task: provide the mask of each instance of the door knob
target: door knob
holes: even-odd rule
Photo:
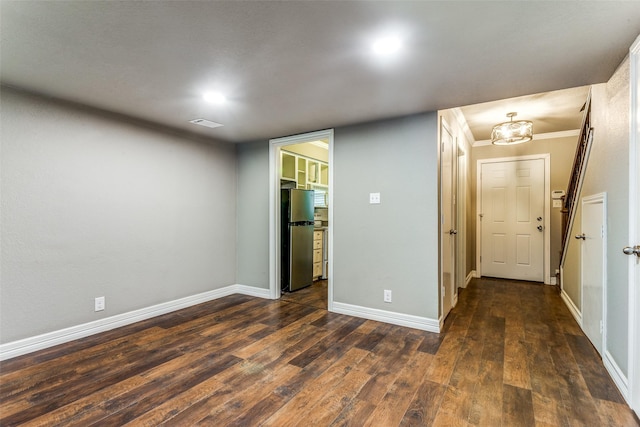
[[[542,232],[544,228],[542,225],[538,225],[540,226],[537,226],[538,231]]]
[[[575,236],[576,239],[579,239],[586,240],[586,236],[583,232],[582,234],[578,235]]]
[[[450,235],[455,235],[457,234],[457,230],[453,229],[452,228],[449,232]]]
[[[640,257],[640,245],[635,245],[637,246],[628,246],[624,248],[623,249],[623,253],[627,255],[635,255],[638,257]]]

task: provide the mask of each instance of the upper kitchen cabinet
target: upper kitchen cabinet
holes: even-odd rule
[[[320,184],[328,186],[329,184],[329,166],[328,164],[320,163]]]
[[[323,186],[328,186],[328,171],[329,165],[321,161],[315,160],[307,159],[307,182],[310,183]]]
[[[296,188],[301,189],[312,189],[317,190],[324,189],[326,193],[328,189],[329,166],[328,163],[315,159],[281,150],[280,153],[280,176],[281,180],[286,181],[295,182]]]
[[[280,178],[284,180],[293,181],[297,181],[297,172],[296,174],[297,166],[297,160],[295,155],[286,152],[281,150],[280,155],[280,167],[281,165],[280,174]]]

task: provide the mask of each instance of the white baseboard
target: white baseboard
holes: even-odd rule
[[[577,308],[571,299],[568,295],[564,290],[562,290],[560,296],[561,294],[561,299],[563,300],[574,318],[581,327],[582,327],[582,318],[580,310]]]
[[[625,400],[629,405],[631,404],[629,392],[628,381],[627,377],[623,373],[615,361],[611,354],[607,351],[604,353],[603,362],[606,369],[611,377],[623,396]]]
[[[441,329],[439,321],[434,319],[406,314],[377,309],[353,305],[334,301],[332,311],[340,314],[344,314],[357,317],[408,327],[426,331],[439,333]]]
[[[269,299],[269,290],[243,285],[235,284],[229,286],[140,309],[55,331],[15,341],[0,345],[0,361],[26,354],[78,339],[124,326],[174,311],[237,293]]]
[[[556,276],[551,276],[549,279],[549,285],[556,286],[557,284],[557,280]]]
[[[472,279],[476,277],[476,272],[477,271],[473,270],[469,272],[469,273],[466,277],[464,287],[466,288],[469,284]]]
[[[245,295],[258,297],[266,299],[270,299],[271,298],[269,289],[261,288],[251,286],[236,284],[233,285],[234,289],[234,293],[242,294]]]
[[[616,385],[627,402],[630,405],[628,382],[627,378],[619,367],[610,353],[605,350],[603,358],[602,358],[605,368]],[[562,299],[565,303],[574,318],[581,328],[582,330],[582,318],[581,313],[563,288],[560,295]],[[560,272],[561,276],[561,283],[562,283],[563,271],[562,267]]]

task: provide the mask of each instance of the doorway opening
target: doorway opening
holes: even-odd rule
[[[333,264],[332,259],[332,226],[333,208],[332,204],[333,172],[330,166],[333,162],[333,129],[320,131],[270,140],[269,148],[270,188],[269,200],[270,204],[270,281],[270,298],[275,299],[282,298],[288,301],[331,310],[333,298],[332,279]],[[304,246],[294,247],[291,236],[301,228],[293,228],[298,224],[287,220],[286,212],[291,212],[288,206],[283,212],[283,200],[287,206],[288,194],[303,195],[312,201],[312,217],[304,218],[303,225],[309,232],[309,241]],[[288,281],[293,273],[304,278],[293,287]]]

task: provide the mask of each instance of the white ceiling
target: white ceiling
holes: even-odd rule
[[[603,82],[611,76],[640,31],[640,2],[611,1],[403,2],[356,1],[352,2],[200,1],[145,2],[141,1],[1,1],[1,83],[230,142],[265,139],[371,120],[461,106]],[[394,60],[384,63],[374,60],[369,47],[375,35],[394,30],[404,41],[404,48]],[[486,124],[507,120],[504,114],[515,109],[496,106],[494,116],[482,123],[481,112],[471,107],[463,111],[478,139],[486,139]],[[223,90],[230,100],[223,106],[210,105],[200,98],[204,90]],[[189,120],[201,117],[225,125],[214,129],[192,125]],[[560,111],[536,112],[544,122],[561,121]],[[517,105],[518,118],[527,118],[525,108]]]
[[[581,127],[583,115],[582,109],[588,97],[589,85],[573,88],[541,93],[460,107],[476,143],[489,143],[493,126],[498,123],[511,120],[505,115],[510,112],[516,112],[517,116],[513,120],[528,120],[533,122],[534,138],[540,138],[542,134],[553,134],[573,130],[577,130]]]

